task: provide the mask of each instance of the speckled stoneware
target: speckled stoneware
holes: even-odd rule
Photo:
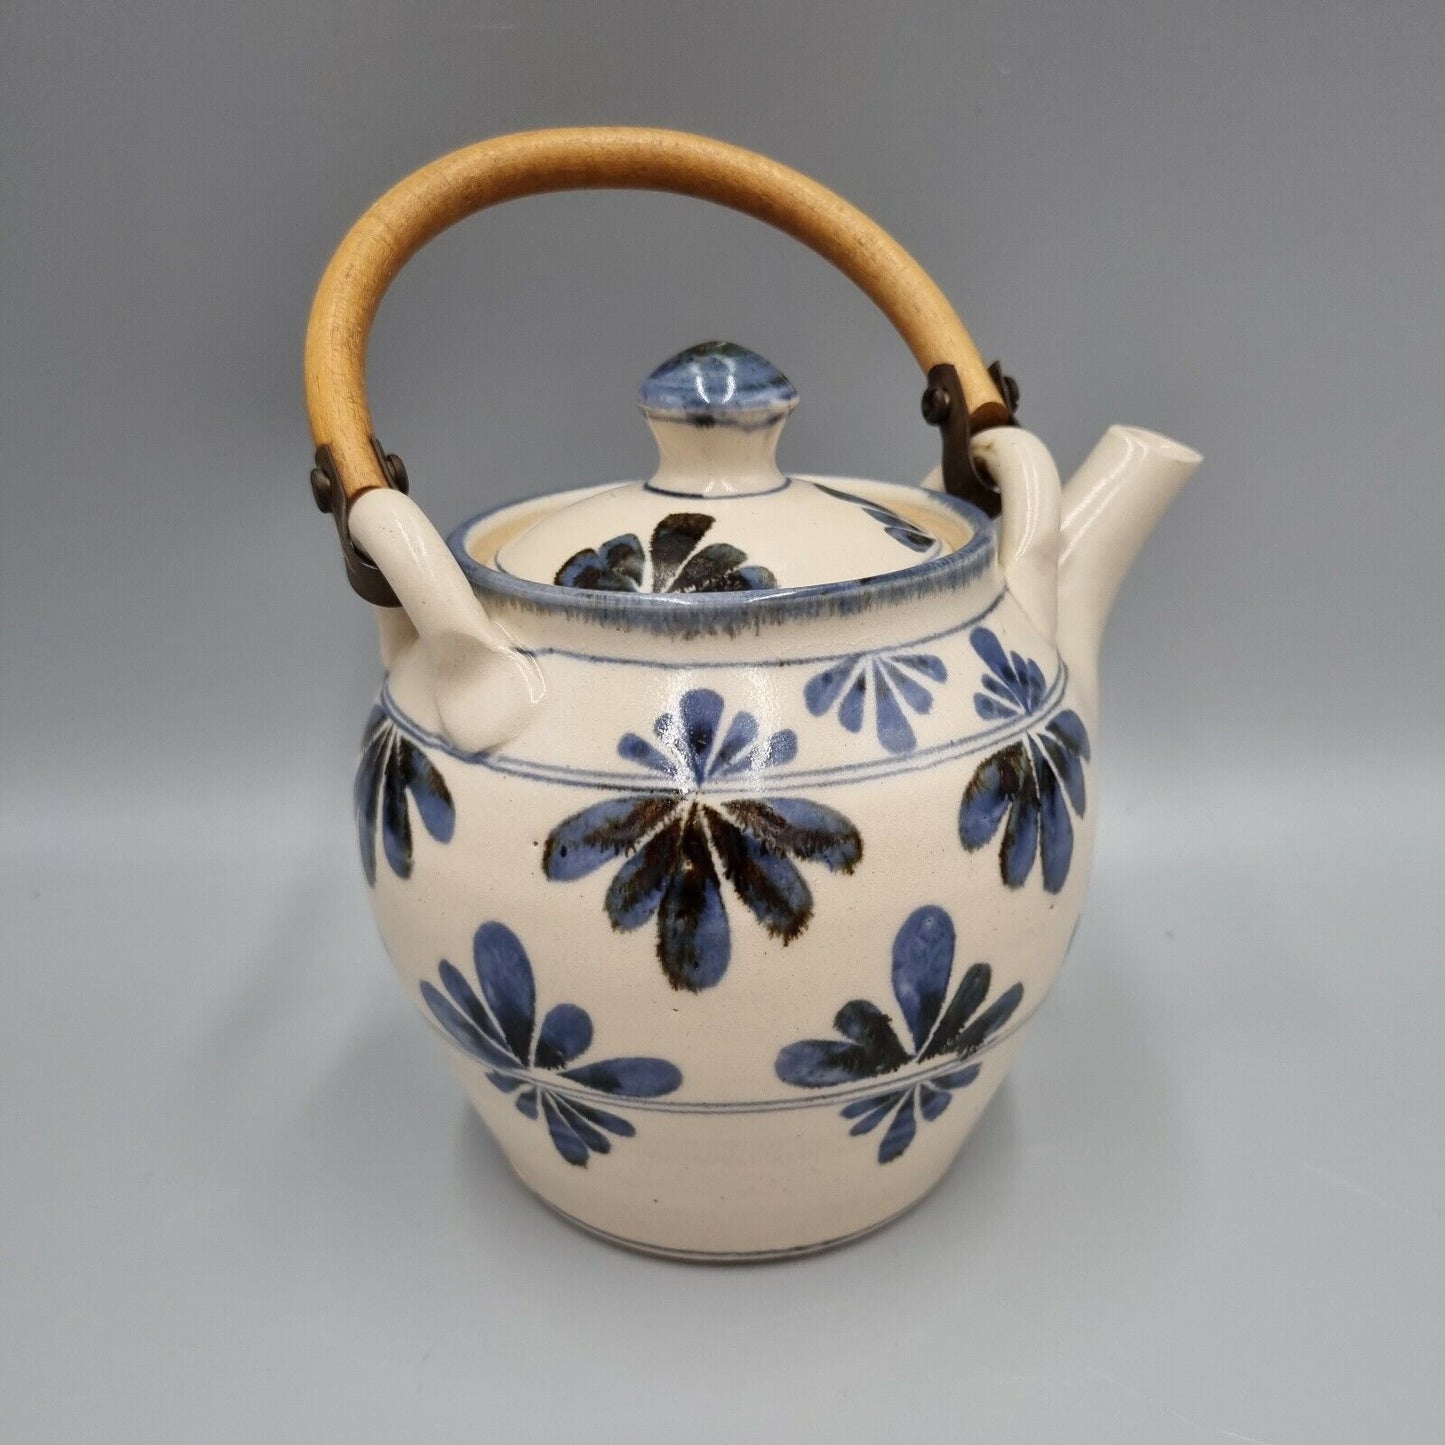
[[[779,430],[798,397],[777,368],[734,345],[713,343],[681,353],[647,379],[640,398],[662,458],[651,480],[550,495],[494,510],[458,527],[446,545],[406,495],[378,487],[351,508],[351,530],[406,606],[380,612],[387,677],[365,729],[355,791],[357,841],[376,920],[406,990],[522,1180],[556,1210],[608,1239],[685,1258],[744,1259],[797,1253],[852,1239],[899,1215],[940,1178],[992,1095],[1057,974],[1082,905],[1097,814],[1095,673],[1100,634],[1122,574],[1199,457],[1152,432],[1115,427],[1064,489],[1040,441],[1017,427],[995,427],[972,444],[1002,494],[999,522],[936,487],[782,475],[773,460]]]

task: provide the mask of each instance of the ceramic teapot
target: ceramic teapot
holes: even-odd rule
[[[317,504],[334,516],[352,586],[376,606],[385,679],[364,729],[354,791],[357,842],[374,917],[403,986],[523,1183],[565,1217],[614,1242],[685,1258],[740,1259],[792,1254],[850,1240],[898,1216],[940,1179],[991,1097],[1058,972],[1083,903],[1096,819],[1097,661],[1101,633],[1122,575],[1200,457],[1154,432],[1115,426],[1065,487],[1041,441],[1015,424],[1013,384],[985,366],[945,296],[896,242],[830,191],[777,163],[713,140],[650,129],[570,129],[496,138],[437,160],[392,189],[356,223],[323,275],[310,320],[305,361]],[[927,374],[923,415],[941,433],[943,462],[921,485],[780,473],[774,448],[798,394],[776,366],[729,342],[694,345],[656,368],[640,392],[661,460],[650,480],[556,492],[483,512],[442,538],[407,494],[405,469],[375,441],[362,377],[367,335],[385,288],[418,247],[454,221],[499,202],[540,192],[600,187],[673,191],[738,209],[790,233],[843,271],[881,307]]]

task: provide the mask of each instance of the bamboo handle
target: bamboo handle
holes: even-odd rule
[[[794,237],[836,266],[875,302],[900,333],[924,372],[943,362],[956,367],[974,430],[1008,421],[1007,407],[962,322],[935,283],[903,248],[864,214],[822,185],[781,164],[741,148],[690,134],[659,129],[598,127],[545,130],[502,136],[455,151],[411,174],[372,205],[345,237],[321,279],[309,319],[305,359],[306,398],[314,441],[329,448],[346,498],[388,483],[371,440],[373,429],[365,391],[365,354],[372,322],[391,280],[424,244],[452,224],[491,205],[529,195],[569,190],[609,188],[663,191],[693,196],[746,213]]]

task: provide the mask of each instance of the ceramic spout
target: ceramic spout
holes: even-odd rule
[[[1095,686],[1100,642],[1119,587],[1156,523],[1202,460],[1197,452],[1160,434],[1137,428],[1113,425],[1063,489],[1059,585],[1059,649],[1075,674],[1090,691]]]

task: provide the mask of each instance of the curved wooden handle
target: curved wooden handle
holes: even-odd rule
[[[394,186],[356,222],[333,257],[320,282],[309,319],[305,359],[306,397],[314,441],[329,448],[345,497],[388,483],[371,440],[373,429],[365,392],[365,354],[373,318],[390,283],[418,249],[448,226],[486,207],[525,196],[566,190],[607,188],[665,191],[697,197],[749,214],[800,240],[843,272],[878,305],[902,336],[925,373],[942,362],[956,367],[974,430],[1007,422],[1010,414],[967,331],[942,292],[909,254],[869,218],[824,186],[777,162],[741,148],[685,133],[645,128],[584,127],[517,133],[474,144],[438,159]]]

